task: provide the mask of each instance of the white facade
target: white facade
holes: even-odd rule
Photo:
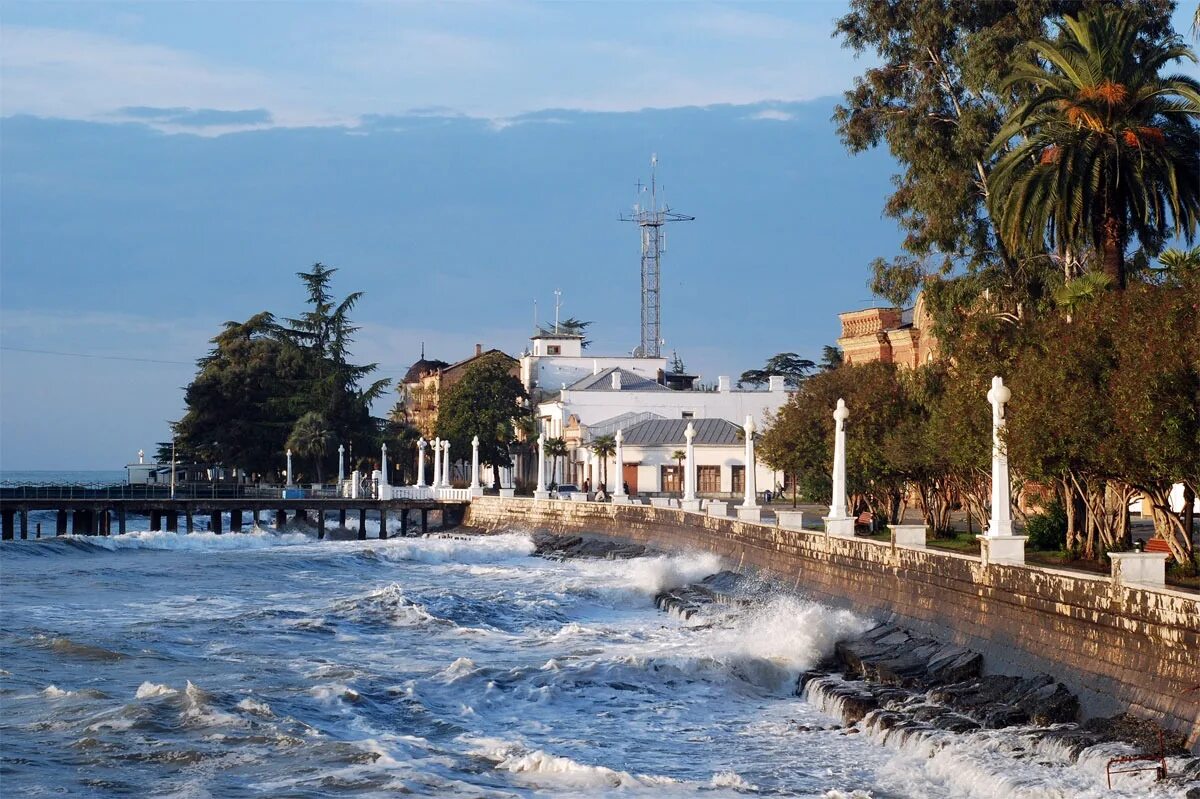
[[[564,385],[569,386],[583,378],[609,368],[618,367],[653,381],[658,379],[659,373],[666,370],[666,358],[636,358],[632,356],[598,356],[584,355],[582,347],[583,337],[576,335],[539,334],[531,338],[531,346],[529,352],[520,358],[520,372],[522,384],[532,394],[536,389],[545,392],[558,392]]]
[[[730,378],[720,377],[717,391],[699,390],[675,391],[660,386],[655,388],[626,388],[629,382],[626,378],[617,389],[605,380],[601,386],[584,390],[563,389],[558,396],[538,404],[538,413],[542,430],[548,438],[562,437],[570,418],[575,416],[582,427],[598,424],[623,414],[651,414],[668,419],[697,418],[719,418],[740,425],[747,415],[753,416],[757,429],[763,429],[766,416],[777,412],[786,402],[789,396],[782,378],[773,379],[768,390],[733,390]]]
[[[631,483],[630,490],[638,494],[661,493],[665,491],[662,480],[664,466],[678,468],[678,461],[671,456],[680,446],[645,446],[627,445],[622,448],[626,469],[636,469],[636,483]],[[720,471],[718,494],[741,497],[742,485],[734,485],[734,472],[744,465],[744,449],[741,445],[703,446],[696,445],[694,449],[698,473],[706,467],[719,467]],[[759,490],[775,490],[776,485],[781,483],[783,476],[760,462],[756,464],[755,476]],[[610,460],[608,467],[608,484],[605,489],[611,493],[616,490],[617,480],[614,461]],[[707,490],[708,486],[702,485],[697,492],[700,497],[711,496],[714,492]],[[597,477],[591,483],[596,486],[601,476],[596,466]]]

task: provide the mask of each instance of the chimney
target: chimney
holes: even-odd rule
[[[597,359],[593,359],[593,375],[599,374],[600,370],[599,363]]]
[[[777,392],[781,392],[785,390],[785,380],[784,376],[778,375],[769,376],[768,385],[768,390],[773,393]]]
[[[477,357],[482,354],[482,345],[478,343],[475,346],[475,356]]]
[[[728,393],[731,389],[731,378],[728,376],[718,376],[718,391],[721,393]]]
[[[620,371],[619,369],[613,371],[611,375],[611,386],[613,391],[620,391],[622,387],[622,380]]]

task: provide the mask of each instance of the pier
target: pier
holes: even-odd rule
[[[346,529],[347,519],[357,515],[359,540],[365,539],[367,518],[380,521],[379,539],[388,538],[387,521],[398,517],[402,535],[428,533],[431,513],[439,514],[435,521],[442,530],[462,524],[468,501],[430,498],[378,499],[340,497],[333,494],[284,499],[280,490],[246,486],[210,491],[185,491],[186,496],[175,496],[137,486],[114,486],[106,488],[83,488],[72,486],[0,487],[0,541],[37,537],[39,531],[30,529],[30,514],[36,511],[55,513],[54,529],[41,531],[41,535],[96,535],[125,534],[130,516],[148,516],[151,530],[192,533],[201,528],[217,534],[270,526],[280,530],[290,522],[303,521],[316,527],[319,540],[325,538],[329,530]],[[225,530],[225,514],[230,522]]]

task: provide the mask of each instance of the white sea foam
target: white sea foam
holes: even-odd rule
[[[140,685],[135,694],[135,698],[140,699],[147,699],[175,695],[178,691],[166,685],[145,681]]]
[[[142,531],[104,537],[83,537],[88,543],[111,551],[133,550],[212,551],[259,550],[274,547],[316,543],[312,536],[301,533],[277,533],[256,528],[250,532],[244,532],[219,534],[211,532],[182,533],[159,531]]]
[[[372,541],[373,549],[380,558],[395,561],[413,561],[432,564],[451,563],[478,564],[527,557],[534,551],[534,545],[529,535],[516,533],[493,535],[435,536],[420,538],[395,538],[384,541]]]
[[[263,717],[271,717],[275,715],[267,703],[248,697],[238,702],[236,706],[238,709],[251,714]]]
[[[55,684],[50,684],[40,692],[44,697],[54,699],[70,697],[79,695],[76,691],[60,689]]]
[[[754,785],[733,771],[722,771],[713,775],[709,784],[715,788],[729,788],[734,789],[740,792],[758,792],[758,786]]]

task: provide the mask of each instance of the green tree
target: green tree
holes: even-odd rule
[[[333,436],[325,419],[317,412],[311,410],[298,419],[291,431],[286,446],[302,457],[312,458],[317,483],[323,483],[323,462],[328,454]]]
[[[198,361],[199,370],[184,392],[186,412],[174,426],[177,440],[177,458],[237,467],[252,473],[275,475],[282,466],[285,443],[296,418],[292,413],[295,389],[303,380],[306,364],[305,356],[288,341],[279,337],[274,317],[264,311],[243,322],[227,322],[221,332],[212,339],[213,349]]]
[[[1001,89],[1025,43],[1045,36],[1048,24],[1081,8],[1107,4],[1111,0],[995,0],[971,3],[955,0],[850,0],[850,12],[837,21],[835,33],[845,46],[875,62],[855,82],[833,115],[843,142],[853,154],[885,144],[901,168],[893,180],[896,188],[882,210],[904,229],[903,254],[872,263],[872,290],[900,307],[908,304],[917,288],[922,289],[945,355],[952,357],[963,320],[982,311],[1018,320],[1043,307],[1061,266],[1041,251],[1012,250],[999,234],[988,207],[998,154],[990,148],[1012,106],[1024,99],[1019,88]],[[1137,4],[1148,37],[1170,30],[1171,0],[1149,0]]]
[[[744,385],[759,386],[767,384],[771,376],[781,376],[785,378],[785,384],[793,388],[798,387],[803,380],[816,369],[816,365],[813,361],[802,358],[797,354],[792,352],[783,352],[769,358],[763,368],[748,370],[742,373],[738,381],[739,388]]]
[[[1141,7],[1096,7],[1061,20],[1057,38],[1034,40],[1029,57],[1018,61],[1002,87],[1033,93],[1009,114],[989,153],[1011,146],[994,168],[990,204],[1008,248],[1063,251],[1088,246],[1098,250],[1102,269],[1116,288],[1126,286],[1126,250],[1131,234],[1150,252],[1156,252],[1169,235],[1183,235],[1191,242],[1200,212],[1200,157],[1194,120],[1200,117],[1200,83],[1188,76],[1159,74],[1172,61],[1196,58],[1175,33],[1149,34]]]
[[[473,437],[479,437],[480,463],[492,466],[496,484],[500,484],[499,468],[510,464],[517,439],[518,422],[529,414],[528,397],[518,378],[512,375],[512,359],[495,351],[478,358],[466,368],[460,380],[444,391],[439,404],[436,435],[451,443],[451,451],[470,457]]]
[[[606,434],[596,437],[591,444],[591,451],[601,460],[602,468],[602,484],[607,486],[607,469],[608,459],[615,455],[616,445],[615,437],[610,434]]]
[[[370,415],[370,404],[383,394],[390,382],[386,379],[377,380],[364,388],[359,385],[376,370],[377,364],[356,365],[349,362],[349,348],[358,329],[349,316],[363,294],[355,291],[338,301],[331,292],[332,277],[338,270],[316,262],[309,271],[297,273],[308,293],[308,309],[298,317],[287,319],[287,325],[279,328],[280,335],[307,355],[308,361],[302,383],[296,386],[292,411],[297,417],[309,411],[320,413],[337,441],[357,442],[374,447],[379,440],[379,425]]]
[[[556,327],[539,327],[538,332],[544,335],[568,335],[579,336],[583,339],[581,343],[581,349],[587,349],[592,343],[586,336],[586,330],[593,322],[581,320],[574,317],[568,317],[558,322]]]
[[[819,371],[829,371],[837,368],[843,364],[844,356],[840,348],[835,345],[823,345],[821,360],[818,365]]]

